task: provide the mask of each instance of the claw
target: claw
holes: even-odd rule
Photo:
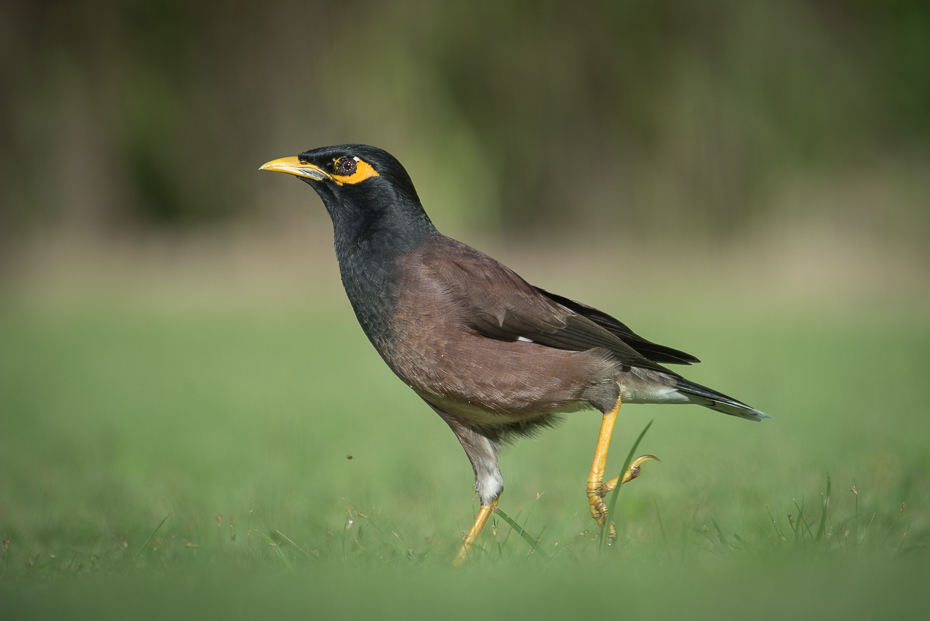
[[[650,460],[661,461],[657,456],[647,454],[634,459],[625,473],[624,473],[621,485],[627,483],[640,475],[641,471],[641,465],[645,462]],[[599,495],[602,497],[614,489],[615,489],[621,476],[618,476],[605,483],[599,491],[603,492]]]
[[[655,455],[642,455],[632,462],[622,477],[618,476],[588,492],[591,515],[602,528],[608,512],[608,508],[602,499],[617,487],[618,483],[622,485],[638,477],[641,472],[641,465],[645,462],[650,460],[661,461]],[[612,521],[609,526],[608,541],[613,542],[618,537],[615,526]]]
[[[592,516],[595,520],[599,527],[603,527],[608,512],[608,508],[606,504],[599,495],[595,495],[593,498],[589,498],[590,508]],[[617,531],[612,521],[609,528],[609,541],[614,541],[617,537]]]

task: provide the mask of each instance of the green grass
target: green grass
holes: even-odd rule
[[[266,618],[273,613],[320,617],[415,617],[643,615],[713,618],[751,614],[757,618],[820,615],[862,617],[914,612],[930,603],[924,584],[930,565],[930,434],[929,329],[923,313],[901,307],[769,311],[709,298],[695,301],[688,317],[629,306],[622,316],[644,335],[694,353],[706,361],[686,374],[773,414],[775,420],[753,424],[694,407],[624,406],[618,421],[607,475],[616,475],[637,434],[654,419],[638,450],[663,459],[644,464],[642,476],[621,490],[614,512],[620,538],[601,550],[583,490],[600,419],[596,412],[571,414],[560,427],[507,449],[501,459],[506,487],[499,507],[538,545],[539,553],[500,516],[493,517],[467,567],[457,572],[448,565],[477,509],[470,465],[447,427],[385,368],[345,309],[150,311],[99,304],[44,310],[7,301],[0,309],[0,532],[5,538],[0,566],[0,616],[123,618],[132,615]]]

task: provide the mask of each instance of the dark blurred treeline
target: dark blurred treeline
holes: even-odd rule
[[[751,1],[632,0],[620,2],[299,2],[295,0],[255,3],[173,0],[5,1],[0,7],[0,239],[36,229],[69,228],[95,233],[129,229],[203,227],[258,214],[281,196],[272,194],[286,180],[255,172],[267,160],[325,144],[362,141],[387,148],[406,164],[430,208],[458,225],[511,234],[607,231],[629,227],[648,233],[732,236],[764,226],[773,218],[816,217],[908,234],[927,225],[926,195],[930,146],[930,3],[921,0]]]

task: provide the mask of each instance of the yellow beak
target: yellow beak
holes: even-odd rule
[[[267,170],[277,172],[285,173],[318,181],[329,179],[333,179],[331,175],[325,172],[320,168],[312,164],[302,162],[296,157],[292,156],[273,160],[268,162],[261,166],[259,170]]]

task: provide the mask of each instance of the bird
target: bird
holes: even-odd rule
[[[361,328],[389,368],[453,430],[473,468],[480,508],[452,563],[464,564],[490,515],[495,511],[505,484],[497,460],[501,445],[551,426],[564,414],[591,408],[601,413],[602,421],[586,486],[590,514],[601,528],[607,518],[606,493],[636,477],[643,462],[657,458],[646,454],[634,460],[623,474],[605,483],[604,472],[611,435],[622,403],[696,404],[746,420],[759,421],[771,416],[729,396],[690,381],[663,365],[699,363],[693,355],[645,339],[614,317],[592,307],[532,285],[497,260],[439,232],[424,209],[409,174],[396,158],[380,148],[359,144],[347,144],[314,149],[265,163],[259,169],[289,174],[312,186],[332,219],[335,251],[343,284]]]

